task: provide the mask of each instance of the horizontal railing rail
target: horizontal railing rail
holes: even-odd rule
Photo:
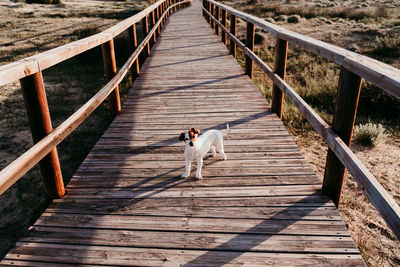
[[[115,58],[108,59],[104,58],[109,54],[114,54],[112,41],[114,37],[130,27],[131,42],[130,46],[134,46],[133,52],[118,73],[111,71],[108,83],[96,94],[80,108],[54,130],[51,129],[44,137],[37,140],[33,146],[5,168],[0,171],[0,195],[4,192],[24,175],[28,171],[52,152],[60,142],[61,142],[75,129],[114,91],[118,90],[118,85],[126,75],[134,63],[138,61],[139,54],[144,50],[149,53],[149,41],[161,32],[159,28],[163,26],[168,15],[180,8],[191,4],[191,1],[182,1],[162,0],[152,5],[141,12],[96,35],[65,45],[26,59],[0,67],[0,84],[5,84],[20,79],[22,87],[24,87],[24,79],[38,73],[42,79],[41,75],[42,70],[79,54],[99,45],[103,45],[103,54],[105,69],[110,68],[115,68]],[[144,27],[144,31],[146,35],[140,44],[136,46],[136,31],[134,26],[136,22],[141,22]],[[58,183],[53,181],[53,186],[60,187],[55,189],[53,187],[52,197],[61,197],[65,193],[62,182],[62,177],[51,177],[54,179],[61,179]],[[152,30],[148,31],[148,17],[150,13],[150,21],[153,25]],[[44,94],[45,105],[47,105],[47,101]],[[44,89],[42,80],[40,86]],[[157,22],[155,22],[155,16],[157,16]],[[107,63],[113,65],[107,67]],[[28,107],[26,112],[30,113]],[[45,175],[42,168],[42,175]],[[112,50],[108,50],[111,46]]]
[[[395,97],[400,98],[400,70],[383,63],[336,46],[285,29],[212,0],[203,0],[203,14],[217,34],[221,28],[222,42],[226,43],[227,37],[231,40],[230,45],[230,53],[236,56],[236,46],[242,49],[246,56],[246,73],[252,78],[253,72],[253,62],[257,64],[260,68],[272,81],[274,85],[271,108],[282,119],[282,109],[283,93],[294,104],[329,146],[327,162],[322,191],[330,196],[336,205],[339,205],[345,167],[349,172],[399,240],[400,240],[400,207],[390,195],[349,148],[351,140],[361,83],[361,78],[368,80]],[[339,81],[338,96],[332,128],[300,97],[292,87],[285,82],[285,73],[288,41],[318,55],[335,62],[342,66]],[[276,38],[275,65],[274,71],[254,53],[254,37],[255,25],[272,34]],[[237,16],[247,22],[246,44],[240,41],[236,36]],[[228,14],[230,14],[230,29],[226,29]],[[219,12],[222,12],[222,21],[219,20]]]

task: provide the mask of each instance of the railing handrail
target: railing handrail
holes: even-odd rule
[[[0,172],[0,195],[6,191],[11,186],[42,159],[71,133],[75,129],[100,105],[122,80],[128,72],[130,68],[147,44],[154,33],[162,22],[164,18],[171,9],[179,5],[191,3],[190,0],[181,1],[169,6],[160,17],[151,30],[128,59],[119,71],[103,88],[81,107],[49,134],[34,145]],[[136,17],[143,18],[142,14],[149,14],[149,8],[157,8],[160,4],[170,0],[162,0],[156,6],[155,4],[146,9],[140,16],[134,16],[123,22],[123,27],[118,27],[118,31],[122,29],[127,29],[126,21],[134,23],[137,22]],[[62,50],[66,49],[69,45],[64,45]],[[82,42],[77,41],[76,43],[82,46]],[[58,48],[50,50],[54,52]],[[80,54],[74,51],[74,55]],[[17,64],[22,64],[21,61]],[[97,45],[102,44],[98,42]],[[45,52],[39,55],[45,54]],[[109,28],[113,29],[114,27]]]
[[[213,22],[217,24],[228,37],[232,41],[238,45],[251,60],[257,64],[260,68],[299,110],[321,136],[340,161],[347,169],[371,202],[381,215],[398,239],[400,240],[400,207],[390,195],[355,155],[348,146],[330,126],[299,96],[293,88],[289,85],[275,72],[233,34],[204,7],[203,8],[204,13],[211,18]],[[326,58],[331,59],[346,68],[350,65],[344,62],[350,62],[349,58],[360,55],[321,41],[296,33],[289,31],[277,26],[219,3],[212,0],[203,0],[215,5],[230,13],[256,25],[273,33],[279,38],[287,38],[284,40],[298,41],[297,44],[308,50]],[[385,81],[383,76],[378,83],[373,82],[378,86],[386,85],[389,80],[392,87],[387,87],[386,90],[396,97],[400,98],[400,71],[397,69],[378,61],[365,57],[361,56],[361,61],[349,71],[374,70],[369,64],[373,63],[377,66],[385,66],[385,69],[394,69],[391,74],[395,73],[399,76]],[[322,53],[322,44],[327,45],[337,51],[326,54]],[[310,44],[314,44],[313,48],[301,45],[305,43]],[[359,75],[368,80],[369,75]],[[375,73],[374,79],[379,79]]]
[[[309,51],[327,59],[333,61],[365,79],[371,82],[395,97],[400,98],[400,70],[382,62],[373,59],[320,40],[289,30],[256,17],[242,12],[223,4],[217,2],[213,0],[207,0],[207,1],[246,21],[250,22],[264,30],[274,35],[275,37],[283,39],[308,50]]]
[[[139,22],[162,4],[168,0],[160,0],[136,14],[101,32],[85,38],[66,44],[44,52],[25,58],[15,62],[0,66],[0,86],[28,76],[35,73],[39,72],[91,49],[105,43],[129,28],[133,24]]]

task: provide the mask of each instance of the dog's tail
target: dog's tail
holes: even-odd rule
[[[228,122],[226,125],[226,130],[224,131],[222,131],[223,136],[226,136],[229,132],[230,130]]]

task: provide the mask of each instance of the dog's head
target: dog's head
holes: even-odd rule
[[[186,145],[188,145],[193,146],[195,141],[198,136],[198,135],[200,132],[200,130],[193,128],[191,128],[191,130],[187,132],[182,132],[179,137],[178,139],[181,141],[184,141]]]

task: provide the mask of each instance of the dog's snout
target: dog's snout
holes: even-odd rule
[[[193,146],[193,142],[189,142],[189,145],[192,146]]]

